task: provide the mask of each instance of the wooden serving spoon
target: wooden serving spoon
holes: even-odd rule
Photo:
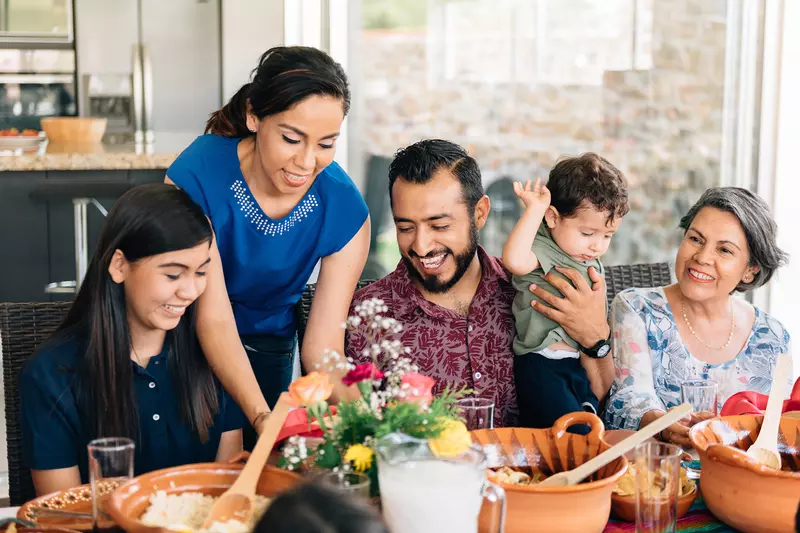
[[[288,393],[282,393],[270,415],[246,464],[233,484],[214,504],[202,528],[209,529],[214,522],[224,523],[230,520],[236,520],[246,524],[253,515],[252,502],[255,496],[257,484],[280,431],[292,407],[288,400]]]
[[[781,460],[777,445],[782,408],[788,386],[788,379],[791,367],[791,359],[789,355],[778,355],[776,365],[772,378],[772,384],[762,425],[756,440],[747,450],[747,454],[754,458],[760,463],[770,468],[781,470]]]
[[[639,430],[575,469],[558,473],[551,476],[536,484],[538,486],[564,486],[577,484],[601,468],[620,457],[629,451],[683,418],[692,411],[692,405],[684,403]]]

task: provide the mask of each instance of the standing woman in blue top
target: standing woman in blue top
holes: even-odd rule
[[[210,116],[205,135],[198,138],[180,155],[167,172],[167,180],[188,192],[211,220],[215,234],[207,290],[198,301],[198,335],[205,354],[219,378],[235,398],[254,427],[259,428],[280,393],[288,388],[292,375],[296,333],[293,311],[318,260],[322,264],[301,352],[301,361],[310,371],[328,348],[344,354],[344,331],[340,325],[345,321],[354,291],[368,254],[370,229],[367,205],[347,174],[333,161],[340,129],[351,100],[347,79],[342,67],[321,50],[304,47],[276,47],[263,54],[251,82],[244,85],[224,107]],[[343,386],[337,381],[336,396],[341,397]]]
[[[200,348],[194,329],[195,300],[204,290],[211,257],[212,230],[203,212],[185,192],[163,183],[138,186],[121,197],[109,213],[83,284],[63,323],[52,337],[25,366],[20,377],[22,435],[27,463],[38,495],[88,483],[87,443],[97,437],[129,437],[136,442],[134,465],[136,474],[183,464],[228,460],[242,450],[243,413],[217,382]]]

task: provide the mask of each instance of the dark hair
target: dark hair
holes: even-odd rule
[[[317,484],[303,484],[284,492],[274,499],[254,529],[254,533],[388,533],[388,529],[376,509],[338,490]]]
[[[212,113],[206,125],[205,132],[223,136],[244,138],[253,135],[246,125],[247,105],[249,101],[253,113],[260,120],[266,117],[283,112],[312,95],[329,96],[342,100],[344,115],[348,113],[350,105],[350,92],[346,75],[341,65],[324,52],[316,48],[297,46],[286,47],[281,46],[269,49],[261,57],[258,65],[251,73],[252,81],[243,85],[224,107]]]
[[[438,170],[446,169],[452,173],[461,184],[465,202],[470,213],[474,210],[477,203],[484,195],[480,170],[476,160],[469,155],[463,147],[449,141],[438,139],[429,139],[420,141],[397,151],[389,167],[389,191],[390,199],[395,181],[399,178],[415,184],[424,184],[430,181]]]
[[[560,159],[550,172],[547,184],[551,194],[551,203],[562,217],[572,217],[581,207],[582,202],[586,201],[592,206],[602,212],[609,212],[609,221],[625,216],[629,210],[627,187],[627,182],[622,172],[601,156],[590,152],[577,156]]]
[[[754,193],[746,189],[737,187],[716,187],[708,189],[680,220],[679,227],[686,232],[699,212],[706,207],[712,207],[733,214],[738,220],[745,234],[750,256],[749,266],[756,266],[760,269],[755,275],[753,281],[749,283],[740,282],[734,290],[743,292],[760,287],[768,282],[776,270],[788,262],[788,255],[778,247],[776,240],[777,236],[777,225],[766,202]]]
[[[137,405],[134,397],[130,333],[127,320],[125,295],[123,286],[114,282],[109,273],[109,266],[115,251],[119,250],[132,262],[163,253],[191,248],[203,243],[211,243],[212,235],[210,224],[201,208],[195,204],[186,192],[172,185],[160,183],[137,186],[121,196],[108,213],[96,248],[77,296],[65,319],[53,337],[73,336],[87,340],[86,350],[78,369],[80,376],[78,398],[80,409],[91,423],[94,437],[118,436],[136,438],[138,430]],[[203,442],[208,440],[208,429],[218,408],[217,390],[212,372],[200,348],[195,332],[195,304],[188,306],[178,326],[168,334],[168,367],[179,394],[180,409],[185,422],[194,426]]]

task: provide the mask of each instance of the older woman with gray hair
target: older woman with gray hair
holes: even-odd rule
[[[680,221],[684,236],[677,253],[675,268],[677,283],[663,288],[631,289],[621,292],[613,301],[611,310],[612,350],[616,371],[606,410],[606,422],[609,427],[635,430],[655,420],[681,402],[681,383],[692,379],[712,380],[718,384],[719,405],[736,392],[747,390],[769,393],[776,356],[790,351],[790,336],[778,320],[734,294],[749,291],[767,283],[778,268],[786,263],[787,256],[776,245],[777,227],[765,202],[749,190],[733,187],[710,188]],[[688,446],[688,428],[699,419],[694,414],[692,419],[675,424],[661,433],[662,440]]]

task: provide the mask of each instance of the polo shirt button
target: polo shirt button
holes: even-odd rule
[[[157,386],[156,385],[154,382],[150,382],[149,384],[149,388],[152,389],[153,389]]]
[[[470,332],[470,334],[473,330],[474,328],[471,324],[468,328],[468,332]]]
[[[477,380],[481,378],[482,376],[481,372],[477,372],[474,374],[474,378]]]
[[[158,414],[154,414],[152,418],[153,418],[154,421],[159,421],[160,419],[160,415]]]

